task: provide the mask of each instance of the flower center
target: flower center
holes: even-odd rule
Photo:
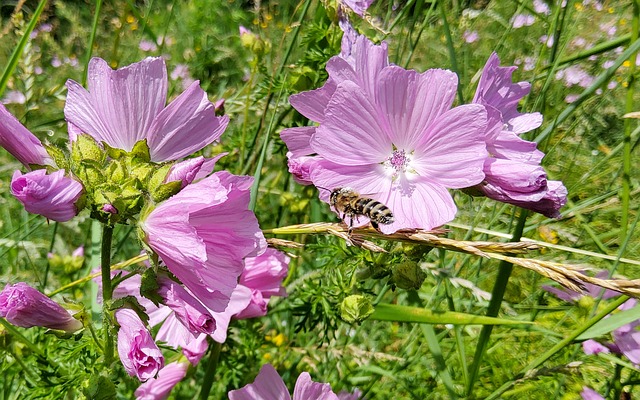
[[[404,150],[395,149],[394,147],[394,152],[388,159],[383,162],[383,165],[388,174],[391,175],[392,179],[396,180],[400,174],[404,174],[406,172],[413,172],[410,166],[411,158],[411,154],[407,154]]]

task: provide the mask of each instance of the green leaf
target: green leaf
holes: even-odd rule
[[[390,304],[378,304],[370,319],[384,321],[407,322],[434,324],[473,325],[515,325],[532,324],[532,322],[524,321],[517,321],[491,317],[479,316],[476,315],[450,311],[436,312],[429,310],[416,307],[403,306]]]
[[[581,334],[574,340],[580,341],[590,339],[604,335],[614,330],[639,319],[640,319],[640,305],[630,309],[612,314],[610,317],[603,319]]]

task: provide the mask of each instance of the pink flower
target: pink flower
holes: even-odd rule
[[[163,304],[173,310],[177,319],[191,332],[195,334],[203,333],[210,334],[214,332],[216,327],[215,321],[207,309],[185,290],[182,286],[166,277],[159,278],[160,287],[158,293],[163,299]]]
[[[0,294],[0,317],[4,318],[13,325],[26,328],[36,326],[65,331],[71,333],[80,330],[83,326],[81,322],[73,317],[64,308],[36,289],[23,282],[19,282],[13,285],[6,285]]]
[[[154,252],[158,254],[167,267],[190,291],[195,297],[212,311],[224,312],[244,266],[243,259],[248,256],[256,256],[265,246],[265,241],[255,216],[248,208],[252,178],[237,176],[221,171],[186,187],[182,191],[160,204],[140,222],[140,226],[145,236],[145,241]]]
[[[73,218],[79,211],[75,204],[80,197],[83,191],[82,185],[78,182],[70,178],[64,176],[65,170],[59,170],[47,175],[46,170],[42,169],[23,174],[19,171],[15,171],[11,184],[11,192],[24,206],[28,212],[42,215],[49,219],[60,222],[64,222]]]
[[[271,296],[286,296],[286,290],[282,285],[282,281],[287,275],[290,258],[283,253],[275,249],[267,248],[263,254],[256,257],[249,257],[245,259],[245,268],[239,279],[239,285],[246,287],[252,292],[251,301],[247,307],[242,311],[236,314],[235,318],[241,319],[252,318],[266,315],[267,311],[267,305]]]
[[[24,104],[26,101],[26,97],[22,92],[14,90],[10,91],[9,90],[3,98],[1,103],[5,104]]]
[[[153,340],[149,331],[135,311],[128,309],[120,309],[115,312],[116,319],[120,327],[118,331],[118,353],[122,363],[127,373],[131,376],[135,376],[141,381],[145,381],[156,376],[157,372],[164,366],[164,358],[161,352]]]
[[[341,2],[346,5],[357,14],[361,16],[363,16],[366,11],[371,5],[375,0],[342,0]]]
[[[451,109],[457,86],[457,78],[454,73],[444,70],[430,70],[422,74],[388,64],[386,45],[376,46],[363,36],[358,36],[350,54],[332,58],[326,65],[330,78],[322,88],[292,96],[290,100],[293,106],[309,119],[321,123],[318,127],[296,128],[282,132],[282,137],[295,157],[317,154],[317,162],[312,171],[311,178],[315,186],[326,189],[320,198],[328,202],[329,192],[334,188],[347,186],[387,205],[394,213],[395,223],[380,226],[383,233],[392,233],[399,229],[410,228],[431,229],[450,221],[455,216],[456,207],[446,188],[461,188],[479,183],[483,178],[482,165],[486,156],[486,148],[482,136],[486,126],[486,110],[478,104],[461,106]],[[366,217],[353,221],[355,227],[369,223]]]
[[[605,398],[597,392],[594,390],[588,387],[583,387],[583,390],[580,394],[583,400],[605,400]]]
[[[526,82],[512,82],[512,75],[516,67],[500,67],[500,60],[495,52],[489,58],[483,70],[473,102],[481,104],[487,108],[488,118],[487,129],[485,138],[490,157],[484,163],[485,180],[471,189],[471,194],[477,192],[492,199],[512,204],[538,212],[550,217],[559,217],[559,210],[566,202],[567,189],[558,181],[548,181],[546,173],[540,164],[544,154],[538,150],[536,143],[523,140],[519,135],[537,128],[542,124],[542,115],[535,113],[521,114],[517,109],[518,103],[530,90],[530,84]]]
[[[596,341],[592,339],[590,339],[583,342],[582,341],[583,350],[586,355],[594,355],[600,353],[610,353],[610,349],[607,347]]]
[[[291,152],[287,152],[288,164],[288,168],[289,172],[293,175],[294,180],[298,183],[302,185],[310,185],[314,183],[311,180],[311,174],[318,161],[317,157],[304,156],[298,157],[293,157],[293,153]]]
[[[155,51],[157,50],[157,46],[154,42],[147,40],[141,40],[139,44],[140,51],[141,50],[147,52]]]
[[[189,364],[174,362],[167,365],[158,372],[157,378],[151,378],[137,388],[135,392],[136,400],[162,400],[167,399],[173,387],[185,377]]]
[[[466,43],[473,43],[479,40],[479,35],[477,31],[468,31],[468,30],[463,33],[463,38]]]
[[[28,130],[0,103],[0,146],[7,150],[12,155],[25,166],[30,169],[30,165],[53,165],[53,161],[46,151],[40,140]]]
[[[551,11],[548,5],[542,0],[533,0],[533,7],[535,12],[539,14],[542,14],[547,15],[551,14]]]
[[[303,372],[298,378],[294,390],[293,397],[291,397],[282,379],[272,365],[266,363],[261,369],[253,384],[247,385],[240,389],[230,391],[228,394],[230,400],[269,400],[273,399],[286,400],[338,400],[340,399],[332,390],[329,384],[323,383],[313,382],[310,376],[307,372]]]
[[[148,58],[142,61],[114,71],[101,58],[93,58],[90,62],[88,70],[88,91],[75,81],[67,80],[68,94],[64,115],[69,123],[70,140],[74,140],[78,133],[87,133],[99,142],[103,141],[113,147],[130,151],[138,141],[146,139],[154,162],[171,161],[190,155],[218,139],[228,124],[228,116],[216,117],[213,104],[209,101],[205,92],[199,87],[199,83],[195,82],[165,108],[167,92],[167,73],[164,60],[160,58]]]
[[[526,26],[532,26],[535,21],[535,17],[529,14],[516,14],[511,20],[512,27],[516,29]]]

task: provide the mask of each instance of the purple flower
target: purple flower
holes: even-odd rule
[[[154,42],[147,40],[141,40],[139,44],[140,51],[141,50],[147,52],[157,51],[157,46]]]
[[[600,353],[610,353],[610,349],[604,345],[592,339],[590,339],[583,342],[582,341],[583,350],[586,355],[594,355]]]
[[[7,284],[0,294],[0,317],[4,318],[13,325],[26,328],[36,326],[40,326],[52,329],[65,331],[71,333],[83,328],[82,323],[67,312],[64,308],[36,289],[23,282],[19,282],[13,285]]]
[[[165,108],[167,92],[167,73],[164,60],[160,58],[148,58],[142,61],[114,71],[101,58],[93,58],[90,62],[88,70],[88,91],[75,81],[67,81],[68,95],[65,107],[65,116],[69,124],[70,139],[74,140],[79,133],[87,133],[99,142],[103,141],[113,147],[130,151],[138,141],[146,139],[154,162],[171,161],[190,155],[218,139],[225,129],[229,120],[227,116],[216,117],[213,104],[209,101],[205,92],[199,87],[199,83],[195,82]]]
[[[73,218],[79,211],[75,204],[80,197],[83,191],[82,185],[78,182],[70,178],[64,176],[65,170],[59,170],[47,175],[46,171],[42,169],[23,174],[19,171],[15,171],[11,184],[11,192],[24,206],[28,212],[42,215],[49,219],[60,222],[64,222]]]
[[[551,14],[551,11],[548,5],[542,0],[533,0],[533,7],[535,12],[539,14],[542,14],[547,15]]]
[[[175,164],[171,167],[164,180],[164,183],[176,181],[182,181],[181,187],[184,188],[195,180],[201,179],[209,175],[213,171],[216,161],[228,153],[222,153],[213,158],[207,159],[201,156],[184,160]]]
[[[167,365],[158,372],[157,378],[151,378],[137,388],[135,392],[136,400],[163,400],[167,399],[173,387],[185,377],[189,365],[185,363],[174,362]]]
[[[228,394],[230,400],[259,400],[263,399],[296,400],[338,400],[340,399],[331,389],[329,384],[313,382],[310,376],[307,372],[303,372],[298,378],[294,389],[293,398],[289,393],[282,379],[272,365],[266,363],[261,369],[258,375],[253,383],[247,385],[240,389],[230,391]]]
[[[164,358],[161,352],[153,340],[149,331],[135,311],[128,309],[118,309],[115,314],[116,319],[120,327],[118,331],[118,353],[122,363],[127,373],[131,376],[135,376],[141,381],[145,381],[156,376],[157,372],[164,366]]]
[[[394,212],[395,223],[379,226],[384,234],[405,228],[431,229],[450,221],[455,216],[456,207],[446,188],[461,188],[479,183],[483,178],[482,165],[486,156],[486,148],[482,137],[486,124],[486,112],[483,106],[475,104],[451,108],[456,92],[457,78],[454,73],[444,70],[429,70],[422,74],[388,64],[386,45],[376,46],[363,36],[358,36],[349,53],[333,58],[326,64],[330,78],[322,88],[292,96],[290,102],[302,115],[321,124],[317,127],[294,128],[281,133],[294,157],[317,155],[310,179],[315,186],[326,189],[320,198],[328,202],[328,194],[334,188],[347,186],[385,204]],[[362,217],[353,221],[355,226],[367,224],[369,219]]]
[[[294,180],[298,183],[302,185],[310,185],[314,183],[311,180],[311,174],[318,161],[318,157],[303,156],[297,157],[293,157],[293,153],[291,151],[287,152],[288,164],[288,168],[289,172],[293,175]]]
[[[182,79],[186,79],[190,77],[188,65],[184,64],[177,64],[173,70],[170,75],[170,78],[173,80]]]
[[[248,256],[256,256],[265,246],[265,241],[255,216],[248,208],[252,178],[235,176],[222,170],[194,184],[187,185],[182,191],[160,204],[141,221],[140,225],[148,245],[157,254],[167,267],[191,292],[195,297],[212,311],[223,312],[236,285],[239,276],[244,268],[243,259]]]
[[[512,27],[516,29],[526,26],[531,26],[535,22],[535,18],[533,15],[527,14],[518,14],[513,17],[512,16],[511,23]]]
[[[605,398],[597,392],[594,390],[588,387],[583,387],[583,390],[580,394],[583,400],[605,400]]]
[[[53,161],[50,157],[39,139],[26,128],[0,103],[0,146],[7,150],[12,155],[25,166],[30,169],[30,165],[53,165]]]
[[[489,58],[483,70],[473,102],[481,104],[487,108],[488,120],[485,140],[490,157],[484,163],[485,180],[468,191],[472,194],[481,194],[490,198],[529,209],[549,217],[559,217],[559,210],[566,202],[567,189],[558,181],[548,181],[546,174],[540,163],[544,154],[537,149],[536,143],[525,141],[518,135],[540,127],[543,117],[538,113],[521,114],[517,109],[518,103],[530,90],[530,84],[526,82],[512,82],[512,75],[516,67],[500,67],[500,60],[494,52]]]
[[[371,5],[375,0],[341,0],[342,3],[346,5],[357,14],[361,16],[363,16],[366,11]]]
[[[479,40],[479,35],[477,31],[468,31],[468,30],[463,33],[463,38],[466,43],[473,43]]]
[[[9,90],[3,98],[1,103],[5,104],[24,104],[26,101],[26,97],[22,92],[14,90],[10,91]]]
[[[286,296],[286,290],[282,285],[282,281],[287,275],[290,258],[283,253],[275,249],[267,248],[264,253],[256,257],[249,257],[245,259],[245,268],[239,279],[239,285],[243,286],[251,290],[251,301],[247,307],[242,311],[236,314],[235,318],[241,319],[252,318],[266,315],[267,311],[267,305],[271,296]]]

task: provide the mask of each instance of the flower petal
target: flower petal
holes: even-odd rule
[[[10,153],[24,165],[30,169],[29,165],[54,165],[53,161],[46,151],[40,140],[17,120],[1,103],[0,105],[0,145]]]
[[[303,156],[308,156],[315,153],[310,144],[312,136],[315,134],[317,127],[313,126],[307,126],[303,127],[296,127],[285,129],[280,133],[280,136],[287,146],[288,150],[292,153],[292,157],[296,158]]]
[[[148,134],[148,143],[151,155],[151,160],[155,162],[169,161],[178,159],[194,153],[219,138],[226,128],[229,121],[229,116],[216,117],[215,108],[199,85],[199,81],[195,81],[189,87],[155,117]]]
[[[337,86],[337,84],[330,78],[321,88],[292,95],[289,99],[290,104],[299,112],[310,120],[316,122],[321,123],[324,118],[324,111],[332,96]]]
[[[290,400],[291,398],[283,381],[273,366],[269,364],[264,364],[259,373],[256,377],[253,383],[247,385],[240,389],[230,391],[228,394],[230,400]]]
[[[462,188],[472,186],[482,181],[484,177],[483,169],[484,161],[487,156],[486,146],[484,140],[486,124],[486,112],[483,106],[471,104],[453,108],[442,115],[428,128],[416,150],[413,164],[419,175],[449,188]]]
[[[293,395],[293,400],[339,400],[337,395],[332,390],[330,384],[317,382],[312,381],[309,373],[303,371],[297,379]]]
[[[386,129],[381,124],[381,120],[376,108],[362,90],[354,82],[343,82],[338,87],[326,109],[325,121],[317,128],[316,133],[311,140],[311,146],[314,151],[328,160],[343,165],[363,165],[383,162],[386,158],[390,157],[393,152],[392,144]]]
[[[436,69],[429,70],[422,74],[395,66],[389,66],[380,73],[376,102],[380,107],[390,126],[391,139],[396,147],[409,151],[415,148],[426,128],[439,116],[451,108],[456,93],[457,81],[457,76],[451,71]]]

